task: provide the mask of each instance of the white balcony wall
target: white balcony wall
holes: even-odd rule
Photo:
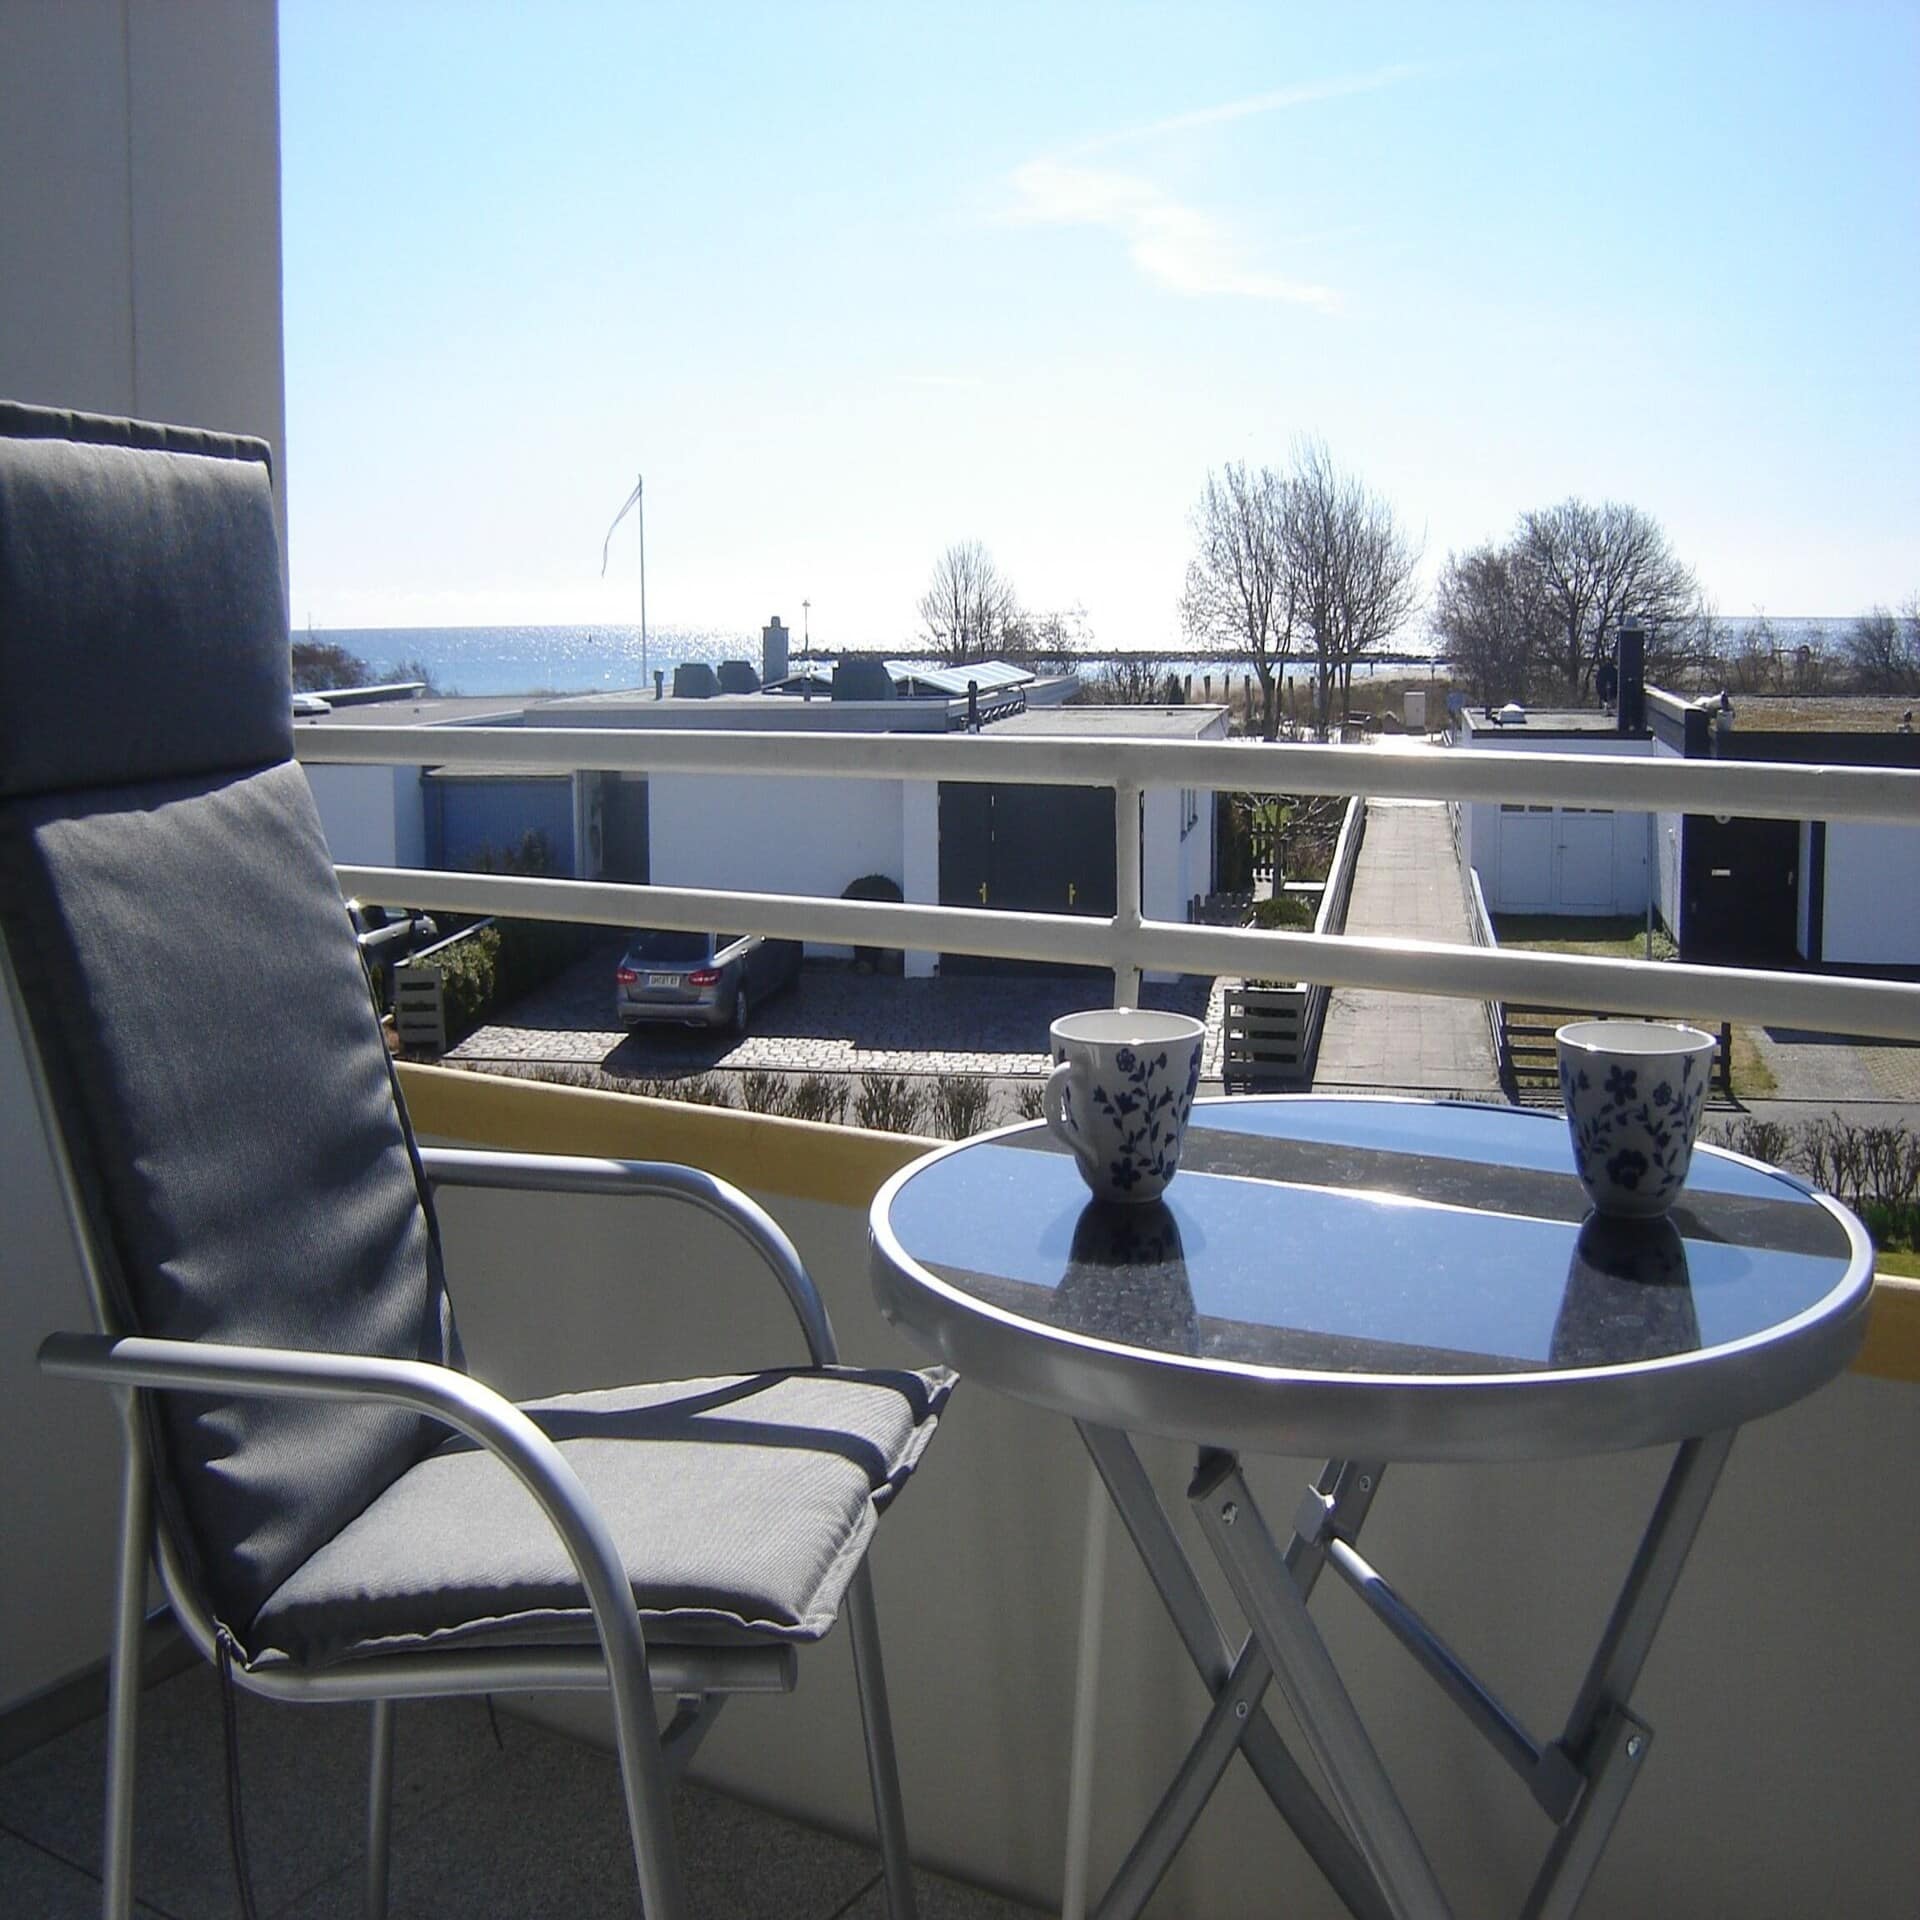
[[[1894,968],[1920,965],[1920,832],[1895,826],[1832,821],[1827,827],[1822,932],[1823,962]]]
[[[656,885],[839,896],[853,879],[876,872],[903,882],[903,811],[901,783],[875,780],[657,774],[649,777],[650,876]],[[851,948],[820,946],[817,951],[847,955]]]
[[[1636,1698],[1657,1738],[1582,1915],[1741,1913],[1753,1920],[1823,1911],[1906,1914],[1913,1889],[1911,1730],[1920,1713],[1908,1598],[1920,1588],[1920,1487],[1887,1463],[1911,1460],[1920,1441],[1920,1398],[1910,1385],[1852,1375],[1742,1435]],[[915,1856],[1045,1904],[1059,1901],[1075,1639],[1088,1469],[1070,1424],[963,1382],[923,1468],[881,1528],[873,1562]],[[455,1192],[443,1201],[450,1271],[475,1371],[512,1393],[793,1361],[799,1340],[770,1282],[747,1272],[711,1222],[657,1205]],[[1664,1451],[1529,1468],[1393,1467],[1363,1541],[1371,1556],[1540,1733],[1556,1732],[1668,1463]],[[1516,1911],[1551,1832],[1521,1787],[1335,1579],[1325,1579],[1314,1607],[1460,1914]],[[1109,1565],[1093,1861],[1098,1882],[1113,1871],[1202,1718],[1205,1696],[1118,1528]],[[747,1797],[850,1831],[870,1827],[861,1744],[844,1638],[803,1659],[794,1698],[735,1701],[701,1753],[696,1772]],[[1238,1763],[1149,1912],[1209,1920],[1280,1911],[1309,1920],[1341,1912]],[[850,1360],[921,1364],[876,1316],[866,1277],[865,1210],[763,1195],[809,1257]],[[1253,1470],[1271,1516],[1284,1518],[1317,1462],[1258,1461]],[[1145,1454],[1182,1523],[1192,1455],[1156,1445]],[[604,1738],[600,1709],[575,1697],[536,1710]],[[540,1311],[528,1313],[528,1276],[538,1273]]]
[[[306,769],[331,855],[336,864],[362,864],[416,867],[425,865],[424,791],[419,766],[314,766]]]
[[[278,466],[284,447],[277,18],[275,0],[68,0],[0,6],[0,276],[0,393],[11,399],[249,433],[269,441]],[[284,486],[275,498],[285,550]]]
[[[940,897],[939,853],[940,848],[938,783],[930,781],[907,781],[902,783],[903,894],[906,902],[937,905]],[[930,978],[936,971],[938,954],[928,949],[908,949],[905,955],[905,971],[908,977]]]
[[[106,1391],[43,1377],[33,1358],[41,1340],[55,1329],[92,1330],[93,1316],[39,1113],[28,1089],[26,1058],[9,1000],[0,988],[0,1181],[6,1226],[0,1245],[0,1460],[5,1462],[0,1585],[0,1713],[101,1657],[109,1644],[121,1427]]]

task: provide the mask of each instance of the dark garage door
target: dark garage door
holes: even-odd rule
[[[1106,917],[1115,911],[1114,793],[1106,789],[943,783],[940,789],[940,904],[991,907],[1015,911]],[[1101,973],[1105,970],[943,954],[940,967],[945,973]]]

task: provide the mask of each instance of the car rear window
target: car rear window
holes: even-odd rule
[[[709,952],[709,936],[703,933],[674,930],[643,929],[636,932],[629,947],[630,956],[649,963],[673,963],[704,960]]]

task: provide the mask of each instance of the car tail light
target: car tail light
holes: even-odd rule
[[[616,982],[621,985],[631,985],[636,984],[640,976],[636,970],[622,965],[616,971]]]
[[[687,977],[688,984],[695,987],[704,988],[717,985],[721,978],[721,972],[718,968],[706,967],[691,971]]]

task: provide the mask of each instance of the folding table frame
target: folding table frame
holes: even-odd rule
[[[1076,1422],[1104,1484],[1213,1702],[1199,1734],[1098,1907],[1099,1920],[1129,1920],[1144,1907],[1237,1752],[1243,1754],[1274,1804],[1350,1911],[1367,1920],[1423,1920],[1450,1912],[1432,1869],[1308,1610],[1322,1570],[1336,1571],[1526,1784],[1556,1833],[1522,1911],[1525,1920],[1555,1920],[1575,1912],[1648,1750],[1653,1732],[1629,1700],[1732,1445],[1732,1430],[1682,1443],[1560,1736],[1544,1742],[1529,1731],[1363,1556],[1355,1543],[1387,1468],[1383,1461],[1330,1460],[1302,1498],[1284,1551],[1279,1548],[1232,1452],[1202,1448],[1187,1497],[1252,1629],[1235,1653],[1129,1437],[1118,1429]],[[1327,1783],[1333,1806],[1316,1790],[1263,1708],[1268,1684],[1278,1684]]]

